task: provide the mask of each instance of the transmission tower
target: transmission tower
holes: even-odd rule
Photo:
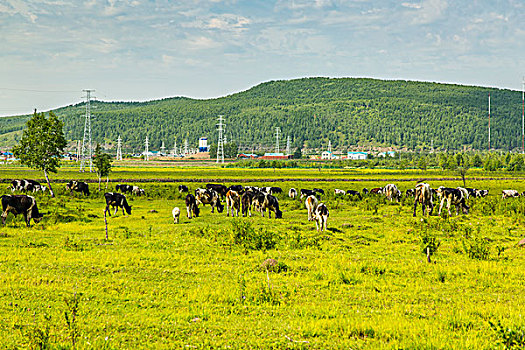
[[[291,137],[288,135],[287,139],[286,152],[287,155],[291,154],[290,150],[291,142]]]
[[[117,161],[121,161],[122,159],[121,141],[121,138],[119,134],[117,141],[117,150],[116,159]]]
[[[149,161],[149,142],[148,137],[146,134],[145,145],[145,151],[144,156],[145,154],[144,159],[147,161]]]
[[[280,128],[278,127],[275,128],[276,144],[275,149],[275,153],[279,153],[279,142]]]
[[[184,141],[184,155],[187,155],[188,153],[188,141],[186,138]]]
[[[85,99],[86,97],[86,103],[85,124],[82,144],[81,161],[80,172],[85,171],[86,164],[86,160],[89,159],[89,171],[92,172],[92,145],[91,122],[91,114],[90,110],[91,108],[90,104],[91,98],[91,92],[94,92],[94,90],[88,89],[83,90],[86,94]]]
[[[76,161],[78,162],[80,160],[81,150],[81,142],[82,141],[78,140],[77,145],[77,152]]]
[[[220,163],[224,163],[224,149],[223,130],[224,132],[223,125],[224,127],[223,122],[224,120],[222,114],[221,116],[220,114],[218,119],[219,123],[217,124],[219,133],[218,136],[217,157],[217,163],[222,162]]]

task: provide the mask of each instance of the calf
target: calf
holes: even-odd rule
[[[343,190],[339,189],[336,189],[338,188],[334,189],[334,196],[337,196],[338,194],[342,195],[344,195],[347,193]]]
[[[180,208],[176,207],[174,207],[172,211],[172,215],[174,220],[174,224],[177,224],[179,222],[180,212]]]
[[[106,207],[104,211],[104,214],[109,211],[109,208],[110,205],[115,208],[114,216],[117,213],[119,206],[122,210],[123,216],[124,214],[124,209],[128,215],[131,215],[131,209],[132,207],[128,205],[125,195],[118,193],[109,192],[104,194],[104,195],[106,202]],[[109,212],[110,217],[111,213]]]
[[[232,218],[233,216],[237,216],[239,215],[240,206],[240,202],[241,198],[238,192],[233,190],[229,190],[226,194],[226,203],[227,215],[228,217],[231,213]],[[234,208],[235,210],[235,215],[234,214]]]
[[[196,190],[196,203],[205,205],[206,204],[210,204],[212,208],[211,212],[213,213],[216,206],[218,212],[222,214],[224,207],[220,200],[219,195],[215,190],[211,189],[202,189],[200,188]]]
[[[400,192],[395,184],[388,184],[384,187],[383,191],[387,199],[389,199],[391,202],[394,198],[398,203],[401,197],[401,192]]]
[[[242,194],[241,200],[242,208],[242,216],[246,216],[247,213],[251,218],[251,208],[253,199],[255,195],[256,194],[252,191],[247,191]]]
[[[510,198],[515,197],[519,197],[520,195],[518,191],[516,190],[503,190],[502,193],[502,199]]]
[[[116,191],[120,191],[122,193],[130,193],[131,195],[133,188],[133,186],[125,184],[117,184],[116,187]]]
[[[41,222],[43,216],[38,210],[36,201],[33,197],[25,195],[1,195],[2,208],[3,212],[1,216],[2,216],[2,225],[5,225],[5,221],[9,213],[13,213],[15,217],[19,214],[23,214],[27,227],[30,227],[30,222],[32,218],[35,223]]]
[[[459,209],[461,208],[464,214],[468,214],[468,210],[469,208],[466,203],[466,198],[463,189],[453,188],[446,188],[442,186],[438,188],[438,194],[441,198],[440,208],[438,215],[441,215],[442,208],[445,200],[447,200],[447,207],[449,216],[451,216],[450,207],[451,205],[455,205],[456,209],[456,215],[460,214],[459,213]]]
[[[66,184],[66,189],[70,191],[70,195],[72,195],[73,191],[82,193],[87,196],[89,196],[90,195],[89,188],[88,184],[84,182],[72,180]]]
[[[315,218],[317,231],[326,231],[327,219],[329,215],[329,213],[328,209],[324,203],[320,203],[317,207],[315,211]]]
[[[225,185],[219,184],[206,184],[206,189],[214,190],[216,192],[222,197],[224,197],[226,194],[228,190],[228,189]]]
[[[318,204],[318,200],[317,199],[314,195],[311,195],[307,197],[305,201],[305,206],[308,212],[308,221],[310,221],[314,220],[314,213],[316,209]]]
[[[186,185],[182,185],[182,184],[178,186],[178,189],[179,193],[187,193],[189,190],[187,186]]]
[[[290,188],[289,193],[288,191],[288,195],[291,199],[295,199],[297,196],[297,192],[295,188]]]
[[[360,199],[362,199],[362,198],[361,194],[357,191],[353,190],[348,190],[346,193],[347,195],[352,196],[356,196]]]
[[[413,217],[417,216],[416,215],[416,211],[418,203],[422,205],[422,211],[425,215],[425,207],[429,208],[428,215],[431,215],[434,207],[432,199],[432,192],[429,184],[425,183],[420,183],[416,185],[414,197],[415,198],[414,202],[414,206]]]
[[[268,216],[270,219],[272,210],[275,214],[275,218],[277,219],[282,218],[282,213],[279,209],[279,205],[278,201],[276,197],[270,194],[266,194],[261,209],[262,216],[264,216],[264,213],[267,208],[268,210]]]
[[[141,196],[146,195],[145,190],[141,188],[138,187],[138,186],[134,186],[132,187],[132,191],[131,193],[137,196]]]
[[[196,202],[196,197],[192,194],[188,194],[185,199],[185,201],[187,212],[187,216],[190,220],[192,217],[192,215],[196,217],[200,216],[199,215],[199,211],[200,211]]]

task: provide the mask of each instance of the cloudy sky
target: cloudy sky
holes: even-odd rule
[[[217,97],[244,90],[264,81],[311,76],[350,77],[366,77],[446,82],[474,85],[492,86],[521,90],[525,66],[525,0],[517,0],[242,0],[0,0],[0,116],[31,112],[35,108],[43,110],[79,102],[82,96],[81,89],[96,89],[95,96],[102,100],[145,100],[173,96],[186,96],[198,98]]]

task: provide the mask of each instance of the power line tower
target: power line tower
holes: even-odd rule
[[[276,143],[275,150],[276,153],[279,153],[279,142],[280,128],[278,127],[276,127],[275,130]]]
[[[148,137],[146,134],[145,145],[145,150],[144,157],[145,161],[149,161],[149,142]]]
[[[80,159],[81,155],[81,142],[82,141],[78,140],[77,145],[77,154],[76,161],[77,163]]]
[[[175,156],[176,156],[177,152],[177,144],[176,139],[174,142],[174,146],[172,150],[172,155]]]
[[[287,155],[291,154],[291,149],[290,151],[291,143],[291,137],[288,135],[287,139],[286,152]]]
[[[224,163],[224,144],[223,133],[224,131],[223,126],[224,128],[223,122],[224,120],[222,114],[221,116],[220,114],[218,119],[219,123],[217,124],[218,128],[219,135],[218,136],[217,157],[217,163],[222,162],[220,163]]]
[[[81,159],[81,163],[80,170],[81,172],[85,171],[86,164],[86,160],[89,159],[89,171],[92,172],[92,145],[91,122],[91,111],[90,113],[91,108],[90,104],[91,98],[91,93],[96,90],[86,89],[82,91],[86,93],[85,99],[86,97],[86,101],[85,124],[82,144]]]
[[[117,161],[121,161],[122,159],[121,141],[122,142],[120,135],[119,134],[117,141],[117,150],[116,159]]]
[[[184,155],[186,156],[188,153],[188,141],[186,138],[184,141]]]

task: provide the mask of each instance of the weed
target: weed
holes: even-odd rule
[[[26,335],[29,341],[30,349],[36,349],[43,350],[51,348],[50,338],[51,338],[50,334],[50,330],[51,316],[47,314],[44,314],[44,326],[42,327],[35,325],[29,329]]]
[[[64,297],[64,301],[66,305],[66,309],[64,313],[67,328],[73,347],[75,347],[78,339],[80,336],[80,330],[78,324],[78,320],[80,304],[80,296],[76,292],[70,297]]]
[[[463,239],[463,247],[464,251],[468,256],[468,257],[472,259],[483,260],[488,260],[490,257],[490,248],[489,243],[486,239],[478,237],[467,239]]]
[[[247,250],[267,250],[275,248],[279,237],[274,233],[265,229],[256,230],[250,221],[242,220],[233,220],[231,223],[230,237],[233,244],[242,246]]]
[[[506,327],[502,325],[501,321],[496,322],[496,323],[489,321],[490,326],[496,333],[500,342],[506,349],[521,348],[521,349],[525,347],[525,327],[521,326]]]

